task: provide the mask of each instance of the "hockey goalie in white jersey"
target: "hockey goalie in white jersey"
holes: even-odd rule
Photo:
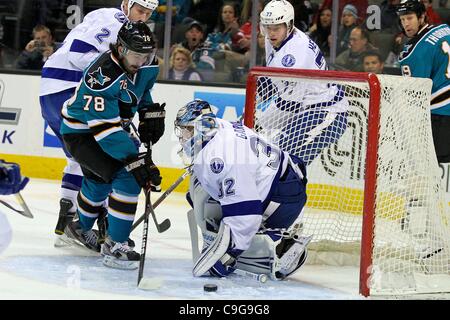
[[[286,78],[282,80],[276,78],[262,77],[258,79],[257,99],[260,104],[268,105],[267,109],[259,106],[264,112],[257,114],[258,129],[273,142],[278,145],[281,149],[298,156],[308,165],[320,154],[323,149],[338,139],[344,133],[347,123],[347,117],[348,103],[345,97],[343,87],[336,84],[310,81],[306,79],[298,80]],[[273,0],[266,5],[260,16],[260,28],[265,37],[266,66],[279,68],[300,69],[327,70],[327,64],[318,46],[305,34],[294,27],[294,8],[287,0]]]
[[[304,163],[297,157],[291,155],[266,142],[253,131],[238,122],[231,122],[216,118],[208,102],[200,100],[194,100],[179,110],[175,122],[175,131],[186,155],[191,159],[193,165],[188,200],[193,208],[197,223],[202,231],[203,239],[203,251],[194,264],[193,274],[198,277],[208,273],[214,276],[223,277],[238,269],[268,275],[274,279],[281,280],[293,273],[305,262],[307,254],[306,247],[312,237],[303,237],[299,235],[302,209],[306,201],[306,171]]]

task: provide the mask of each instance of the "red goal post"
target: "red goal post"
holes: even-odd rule
[[[382,294],[395,294],[446,291],[450,288],[439,289],[434,286],[430,289],[416,283],[417,273],[440,274],[436,282],[449,279],[448,254],[442,257],[441,251],[433,257],[433,262],[426,261],[427,270],[423,272],[415,264],[415,240],[432,252],[438,251],[441,247],[448,251],[450,232],[444,221],[449,218],[447,208],[439,209],[429,203],[435,201],[443,204],[441,191],[435,193],[438,166],[434,154],[431,132],[429,109],[431,83],[430,79],[415,79],[392,76],[381,76],[369,73],[255,67],[250,70],[247,80],[244,119],[245,125],[257,131],[276,144],[287,123],[291,126],[294,118],[284,119],[270,109],[276,109],[279,99],[283,99],[282,86],[290,86],[290,97],[297,95],[296,100],[305,105],[308,98],[316,99],[325,86],[336,86],[343,89],[349,108],[349,125],[341,139],[326,148],[328,155],[333,147],[337,154],[346,154],[348,158],[331,159],[331,163],[344,163],[330,174],[326,173],[324,152],[308,166],[309,191],[305,214],[306,230],[317,236],[317,243],[324,242],[317,251],[334,246],[339,249],[356,242],[360,248],[359,259],[359,291],[365,297],[376,292]],[[361,179],[350,178],[352,163],[363,156],[355,154],[365,149],[365,159],[360,159],[362,170]],[[413,201],[422,203],[415,207],[427,212],[437,210],[437,217],[428,212],[426,218],[409,212]],[[411,139],[417,138],[418,142],[408,141],[408,135],[418,130],[418,134]],[[363,133],[353,135],[353,139],[348,137],[356,126]],[[360,124],[354,126],[351,115],[356,115]],[[421,222],[432,225],[426,230],[421,230]],[[409,119],[407,115],[414,112],[419,114]],[[331,230],[329,224],[337,224],[336,230]],[[320,218],[324,212],[332,217]],[[353,216],[362,216],[361,222]],[[346,238],[348,232],[356,235]],[[340,204],[332,204],[334,198]],[[389,238],[389,234],[393,234],[393,242]],[[290,130],[292,139],[297,139]],[[284,150],[292,153],[288,146]],[[395,282],[402,283],[397,288]],[[416,150],[424,151],[417,155]],[[339,170],[343,171],[341,180]],[[337,229],[344,225],[342,230]]]

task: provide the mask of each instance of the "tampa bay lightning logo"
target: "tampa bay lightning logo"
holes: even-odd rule
[[[210,167],[212,171],[212,172],[218,174],[223,171],[224,167],[224,163],[222,159],[218,158],[214,158],[211,160]]]
[[[286,67],[291,67],[295,64],[296,60],[293,55],[289,54],[286,54],[282,59],[282,65]]]

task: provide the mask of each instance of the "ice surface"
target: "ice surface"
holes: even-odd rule
[[[11,244],[0,257],[0,299],[209,299],[247,299],[251,300],[266,299],[358,299],[357,268],[334,268],[318,266],[305,266],[293,277],[286,281],[276,282],[270,280],[264,284],[236,275],[223,279],[206,277],[194,278],[191,271],[192,265],[188,224],[186,214],[188,207],[182,194],[172,193],[155,211],[160,221],[168,217],[173,225],[166,233],[158,234],[150,219],[149,235],[144,276],[161,282],[161,286],[154,290],[142,290],[137,288],[137,270],[132,271],[111,269],[102,264],[101,257],[81,248],[55,248],[53,231],[57,220],[59,193],[59,184],[55,181],[33,179],[22,193],[35,218],[28,219],[2,207],[0,209],[7,217],[13,229],[13,238]],[[140,252],[142,224],[132,233],[131,238],[136,241],[136,249]],[[218,285],[218,291],[211,293],[202,291],[205,283],[213,283]],[[138,217],[143,213],[144,200],[142,195],[138,207]],[[160,194],[154,193],[152,197],[153,203]]]

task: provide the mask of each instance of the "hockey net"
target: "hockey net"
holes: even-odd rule
[[[303,220],[305,234],[314,236],[309,248],[308,264],[359,265],[360,273],[359,283],[360,293],[366,296],[376,294],[402,294],[450,292],[450,215],[441,186],[440,171],[434,151],[430,118],[430,104],[431,80],[372,74],[329,71],[295,70],[255,67],[248,75],[244,123],[284,150],[304,158],[310,153],[319,155],[307,166],[308,182],[307,191],[308,197]],[[317,143],[309,143],[309,148],[303,148],[309,138],[319,134],[325,129],[321,124],[331,125],[332,121],[343,122],[336,127],[345,129],[336,135],[329,145],[316,151]],[[338,107],[326,102],[334,99]],[[333,114],[330,121],[326,113]],[[322,115],[313,116],[322,110]]]

